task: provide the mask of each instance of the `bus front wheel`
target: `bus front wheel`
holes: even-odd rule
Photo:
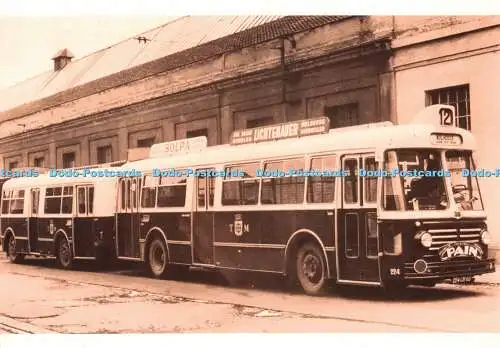
[[[168,263],[169,262],[168,257],[167,248],[165,243],[162,238],[155,237],[149,245],[148,252],[148,261],[149,269],[152,274],[155,278],[165,278],[169,270]]]
[[[325,290],[327,281],[327,276],[326,263],[321,250],[315,243],[307,242],[300,246],[297,251],[296,268],[296,276],[299,283],[306,294],[315,296],[323,294]]]
[[[65,237],[60,237],[57,241],[57,257],[56,255],[58,265],[62,268],[67,270],[72,268],[73,264],[73,255],[71,247],[68,241]]]
[[[10,262],[15,263],[19,263],[23,261],[25,255],[23,254],[17,253],[16,248],[16,240],[12,233],[8,239],[7,246],[7,251]]]

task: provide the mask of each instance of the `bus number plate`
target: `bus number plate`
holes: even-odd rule
[[[473,277],[469,276],[464,276],[460,277],[456,277],[452,279],[452,283],[455,284],[469,284],[473,283],[474,280]]]

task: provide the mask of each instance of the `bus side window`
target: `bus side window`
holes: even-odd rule
[[[142,188],[141,203],[141,207],[146,208],[154,208],[156,205],[156,196],[157,192],[158,178],[149,175],[144,177],[144,184]]]
[[[31,200],[32,214],[38,214],[39,199],[40,195],[40,191],[39,189],[35,189],[31,191]]]
[[[335,176],[320,175],[318,176],[311,176],[307,177],[307,203],[330,203],[334,201],[335,195]],[[336,157],[334,155],[311,158],[311,163],[310,170],[313,172],[317,171],[323,173],[326,171],[333,171],[335,167],[335,161]]]
[[[377,220],[376,213],[368,213],[366,216],[366,256],[370,258],[376,258],[378,255],[378,249],[377,226]]]
[[[377,176],[363,176],[364,183],[363,188],[364,186],[364,202],[369,203],[375,203],[377,194]],[[367,171],[373,171],[377,170],[376,162],[374,157],[369,157],[364,159],[364,169]]]
[[[296,204],[303,203],[305,186],[305,175],[294,175],[292,171],[303,171],[305,168],[305,158],[295,158],[286,160],[269,162],[265,163],[264,171],[269,172],[276,172],[284,175],[285,176],[266,178],[262,180],[261,199],[262,204]]]
[[[93,214],[93,210],[94,194],[94,188],[95,187],[92,186],[88,187],[88,214]]]
[[[13,194],[10,203],[10,213],[13,214],[22,214],[24,210],[24,190],[19,190],[17,191],[13,191]]]
[[[186,199],[187,183],[186,178],[181,176],[182,177],[160,177],[160,185],[157,189],[157,207],[184,207]]]
[[[260,181],[256,176],[256,172],[260,165],[257,161],[256,163],[245,164],[226,167],[224,171],[228,174],[224,178],[222,192],[222,205],[256,205],[258,200],[259,182]],[[243,177],[239,177],[231,174],[237,172],[240,171],[244,173]]]
[[[85,187],[78,187],[77,199],[78,203],[78,213],[81,214],[85,214],[86,212],[86,206],[85,191]]]
[[[73,210],[73,187],[64,187],[63,190],[62,200],[61,213],[64,214],[71,214]]]
[[[127,196],[125,180],[124,180],[122,181],[121,182],[121,190],[120,194],[121,198],[121,207],[122,211],[125,211],[126,207],[126,194]]]
[[[44,213],[49,214],[59,214],[60,212],[61,204],[61,200],[60,191],[56,191],[56,188],[46,188],[45,200],[44,209]]]
[[[11,191],[3,191],[2,198],[2,214],[8,214],[9,212],[10,201],[9,199],[11,195]]]
[[[344,163],[344,169],[348,172],[346,177],[344,179],[344,197],[345,203],[350,204],[358,203],[358,159],[347,159]]]

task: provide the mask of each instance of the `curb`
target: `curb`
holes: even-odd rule
[[[43,328],[35,326],[31,324],[16,320],[0,314],[0,328],[11,333],[22,334],[29,334],[52,333],[58,333],[53,331]]]

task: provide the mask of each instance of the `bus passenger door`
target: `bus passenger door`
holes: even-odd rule
[[[139,242],[140,226],[138,210],[140,194],[140,178],[136,177],[131,178],[120,178],[119,183],[119,189],[120,191],[119,198],[116,235],[117,245],[117,257],[140,259],[140,247]]]
[[[213,210],[214,202],[214,193],[215,177],[201,176],[194,176],[195,184],[195,188],[193,204],[195,207],[194,209],[192,239],[192,252],[193,264],[214,265],[214,214]],[[200,169],[196,172],[210,171],[214,169]]]
[[[30,214],[28,226],[29,252],[38,252],[38,221],[39,223],[38,213],[40,194],[40,188],[32,188],[30,191]]]
[[[376,170],[375,154],[365,154],[347,155],[342,157],[342,169],[348,173],[341,179],[341,200],[342,204],[338,212],[337,244],[338,276],[338,282],[353,283],[380,284],[380,279],[378,245],[377,212],[376,204],[377,190],[377,176],[366,176],[366,172]]]
[[[77,199],[76,216],[74,219],[74,234],[75,256],[80,257],[94,257],[95,255],[94,251],[95,231],[93,224],[93,220],[92,216],[89,216],[89,189],[93,186],[87,185],[76,185]]]

